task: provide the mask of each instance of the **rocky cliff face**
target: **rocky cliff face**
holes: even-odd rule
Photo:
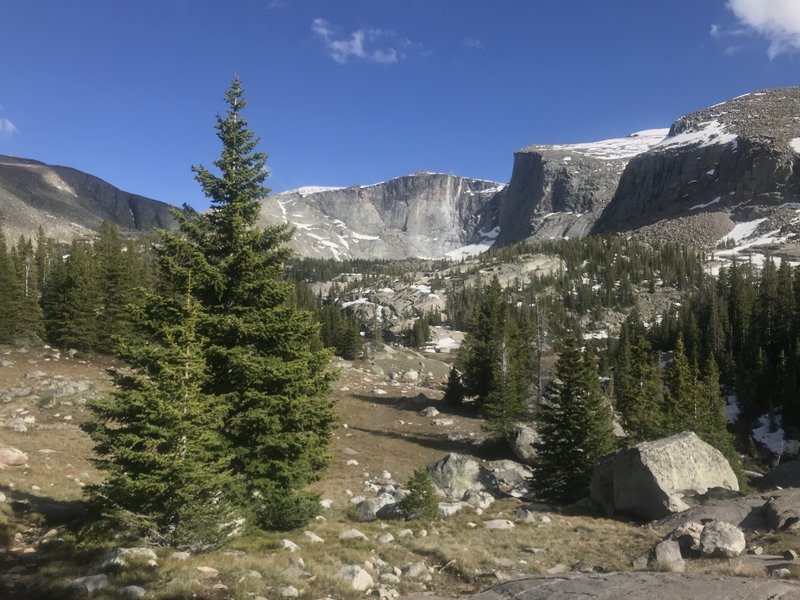
[[[71,168],[47,165],[36,161],[0,155],[0,219],[5,236],[12,241],[22,235],[33,237],[41,225],[48,235],[57,241],[68,242],[75,238],[87,235],[98,229],[103,220],[110,220],[123,230],[134,231],[151,230],[157,227],[173,227],[175,222],[166,203],[122,191],[96,177]]]
[[[614,195],[623,172],[630,159],[660,142],[667,134],[666,128],[635,133],[625,138],[613,139],[589,143],[561,145],[536,145],[523,148],[515,153],[511,180],[500,201],[498,244],[507,245],[525,239],[547,239],[555,237],[579,237],[586,234]]]
[[[730,214],[734,222],[750,221],[758,218],[781,221],[762,225],[769,229],[786,225],[785,204],[800,200],[800,86],[751,93],[680,118],[672,126],[667,137],[657,145],[632,158],[624,170],[613,198],[593,228],[594,232],[602,233],[632,230],[667,222],[679,217],[687,218],[702,212],[717,212]]]
[[[300,254],[306,256],[341,259],[353,257],[370,258],[442,257],[448,254],[455,257],[489,247],[496,236],[498,194],[505,186],[495,182],[431,173],[419,173],[372,185],[343,188],[302,188],[271,196],[263,202],[261,224],[292,223],[297,230],[291,246]]]

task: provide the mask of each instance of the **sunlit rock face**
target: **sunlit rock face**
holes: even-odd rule
[[[371,185],[342,188],[307,187],[272,195],[263,202],[261,224],[291,223],[297,229],[291,246],[302,256],[340,259],[353,258],[458,257],[488,248],[497,236],[497,196],[505,186],[499,183],[436,173],[418,173]]]

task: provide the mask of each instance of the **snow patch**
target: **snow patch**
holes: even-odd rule
[[[699,204],[691,207],[690,208],[689,210],[695,210],[705,208],[714,204],[716,204],[720,202],[721,198],[722,197],[718,196],[717,197],[710,201],[706,203]]]
[[[789,143],[791,149],[796,153],[800,154],[800,138],[793,138]]]
[[[727,132],[723,124],[714,119],[710,121],[700,123],[690,130],[665,139],[655,147],[658,149],[675,148],[687,146],[692,146],[705,147],[720,144],[728,144],[735,143],[737,138],[736,134],[732,134]]]
[[[774,416],[774,424],[767,413],[759,418],[759,426],[753,429],[753,438],[758,442],[762,444],[773,453],[780,455],[785,453],[794,455],[797,454],[800,443],[795,440],[787,440],[785,436],[785,432],[782,426],[782,418],[779,414]]]
[[[573,151],[588,156],[604,160],[628,159],[642,153],[659,144],[668,135],[669,129],[651,129],[633,133],[623,138],[615,138],[593,142],[573,144],[550,145],[546,148],[554,150]]]
[[[730,240],[737,244],[741,242],[745,239],[751,236],[756,229],[762,222],[766,221],[766,218],[762,218],[735,224],[734,229],[721,239],[720,242],[726,242]]]
[[[356,240],[366,240],[371,241],[380,240],[380,236],[376,236],[361,234],[354,232],[352,232],[348,235]]]

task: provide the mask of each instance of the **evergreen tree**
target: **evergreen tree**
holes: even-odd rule
[[[227,113],[217,116],[216,131],[222,143],[222,154],[215,163],[219,176],[203,167],[192,167],[212,206],[208,215],[190,214],[181,229],[212,269],[212,277],[197,292],[204,314],[202,332],[207,341],[206,357],[208,380],[205,390],[225,402],[224,432],[233,456],[231,468],[246,484],[245,494],[255,502],[259,524],[271,528],[295,527],[319,512],[317,496],[304,490],[330,461],[327,449],[336,415],[328,391],[333,375],[328,369],[329,353],[313,350],[318,328],[311,314],[288,304],[292,285],[283,278],[284,263],[289,256],[290,229],[285,225],[261,229],[256,226],[262,200],[269,191],[264,187],[266,154],[255,150],[259,141],[241,116],[246,103],[237,77],[226,94]]]
[[[0,343],[6,343],[12,341],[17,330],[16,321],[19,310],[19,302],[20,298],[18,277],[2,231],[0,231]]]
[[[47,337],[58,346],[87,351],[96,350],[99,335],[97,317],[102,310],[102,297],[97,275],[96,266],[89,244],[78,241],[72,241],[67,259],[53,266],[43,300]]]
[[[438,504],[434,489],[434,483],[428,468],[423,466],[415,470],[407,485],[408,491],[407,495],[401,500],[400,507],[407,519],[417,519],[432,520],[438,517]]]
[[[88,426],[110,477],[93,497],[105,507],[135,507],[168,533],[182,526],[186,536],[210,543],[229,533],[222,524],[241,524],[239,518],[253,515],[260,527],[289,528],[302,524],[319,511],[318,496],[304,489],[329,461],[327,449],[336,415],[328,392],[333,373],[328,369],[329,353],[318,350],[318,327],[311,314],[291,304],[291,284],[282,277],[290,229],[283,226],[261,229],[255,226],[264,189],[266,155],[255,150],[258,141],[240,114],[245,105],[239,80],[235,78],[226,96],[228,111],[217,119],[217,132],[222,144],[222,155],[215,163],[219,176],[200,166],[193,170],[213,205],[206,215],[187,208],[179,215],[180,231],[160,233],[159,278],[156,292],[148,297],[137,323],[144,322],[150,338],[140,345],[133,335],[120,346],[135,369],[134,375],[118,379],[119,393],[92,406],[99,421]]]
[[[530,334],[526,321],[518,325],[513,320],[508,318],[499,351],[499,355],[493,376],[496,385],[490,392],[482,410],[487,420],[485,427],[494,437],[505,439],[510,435],[516,424],[528,420],[530,416],[529,400],[533,366],[533,355],[528,342]]]
[[[19,338],[41,340],[44,336],[44,320],[39,301],[40,294],[33,245],[29,239],[21,237],[13,251],[12,258],[17,275],[18,284],[14,287],[17,297],[17,310],[15,320],[15,335]]]
[[[482,406],[488,399],[490,394],[496,387],[495,375],[497,371],[496,365],[500,359],[500,354],[508,311],[498,279],[495,277],[484,291],[484,298],[474,309],[469,321],[468,334],[464,340],[459,355],[459,366],[462,374],[461,379],[467,396],[475,397],[478,406]]]
[[[455,406],[461,406],[464,400],[465,392],[460,375],[455,367],[451,367],[449,373],[443,400],[448,404]]]
[[[157,539],[165,538],[173,545],[199,550],[218,545],[234,532],[242,514],[229,494],[240,488],[229,469],[230,451],[222,436],[224,407],[218,400],[202,391],[207,379],[203,348],[204,341],[198,334],[201,307],[191,293],[193,273],[166,254],[162,256],[161,289],[159,294],[151,293],[132,315],[140,336],[129,339],[118,348],[119,354],[133,370],[129,373],[116,371],[113,375],[117,390],[111,397],[90,401],[89,406],[97,420],[83,426],[95,443],[95,450],[102,458],[95,463],[108,474],[103,484],[89,488],[90,498],[113,518],[125,524],[130,514],[143,516],[148,529],[144,534]]]
[[[536,418],[539,438],[535,444],[537,452],[537,464],[534,469],[534,482],[540,495],[548,501],[567,503],[575,501],[586,495],[595,462],[599,457],[613,449],[614,445],[610,411],[602,392],[593,358],[588,351],[582,352],[573,336],[565,340],[556,369],[555,377],[548,386]]]

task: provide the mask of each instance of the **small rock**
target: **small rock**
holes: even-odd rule
[[[428,566],[422,561],[412,563],[408,564],[403,567],[402,572],[405,577],[419,581],[430,581],[432,578]]]
[[[391,533],[387,533],[381,535],[376,538],[379,543],[383,544],[387,544],[393,542],[395,538],[394,537]]]
[[[202,579],[212,579],[216,578],[220,574],[218,570],[211,567],[205,566],[197,566],[196,570]]]
[[[324,543],[325,540],[315,533],[310,531],[306,531],[305,530],[304,535],[311,543]]]
[[[281,542],[280,547],[291,552],[295,552],[300,551],[301,548],[294,542],[288,539],[282,539]]]
[[[547,569],[546,572],[548,575],[552,575],[564,573],[568,571],[569,569],[567,565],[560,563],[550,568]]]
[[[795,551],[791,549],[786,549],[782,554],[783,558],[787,560],[796,560],[798,557],[798,553]]]
[[[145,589],[139,586],[134,585],[130,585],[123,588],[122,589],[123,596],[127,599],[132,600],[138,600],[144,597],[147,593]]]
[[[339,540],[356,540],[367,541],[368,537],[363,533],[356,529],[350,529],[339,533],[338,537]]]
[[[0,444],[0,469],[4,466],[22,466],[27,464],[28,458],[27,454],[11,446]],[[27,429],[22,422],[23,430],[19,431],[26,431]],[[10,421],[21,421],[18,419],[13,419]]]
[[[791,577],[791,571],[786,568],[780,568],[772,570],[771,574],[773,577],[781,579],[787,579]]]
[[[461,502],[440,502],[438,505],[438,514],[440,518],[445,519],[453,516],[459,512],[464,508],[464,504]]]
[[[293,586],[289,585],[281,588],[280,591],[280,595],[285,598],[296,598],[300,596],[300,591]]]
[[[392,585],[396,585],[400,583],[400,577],[393,573],[384,573],[380,575],[379,581],[384,584]]]
[[[414,535],[412,530],[408,528],[400,530],[397,534],[397,538],[412,537]]]
[[[488,529],[499,530],[505,530],[514,528],[514,523],[507,519],[495,519],[484,522],[484,528]]]
[[[320,499],[320,504],[323,509],[330,509],[333,505],[333,500],[327,499],[322,499],[321,501]]]
[[[419,414],[424,417],[428,417],[430,418],[438,416],[441,413],[434,407],[430,406],[421,410]]]
[[[91,575],[79,578],[73,581],[69,586],[69,590],[73,593],[84,593],[90,596],[95,592],[106,588],[108,584],[108,579],[106,575],[102,574],[98,574],[96,575]]]
[[[353,459],[349,459],[346,461],[346,465],[349,466],[358,466],[359,464],[357,460]]]
[[[454,420],[450,418],[443,418],[439,419],[433,419],[432,424],[435,426],[452,426],[454,422]]]
[[[188,560],[191,556],[189,552],[177,551],[178,552],[173,552],[170,556],[170,558],[175,560],[184,561]]]
[[[741,529],[732,524],[720,521],[711,521],[704,526],[700,540],[701,551],[704,556],[731,558],[740,555],[746,547],[746,543],[744,535]]]
[[[336,577],[344,582],[352,589],[356,591],[366,591],[375,584],[370,574],[361,567],[357,565],[345,565],[337,572]]]

